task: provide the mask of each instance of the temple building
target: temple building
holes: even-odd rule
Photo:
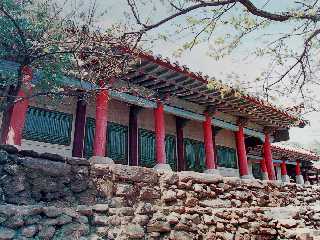
[[[314,184],[318,183],[319,176],[318,175],[317,166],[319,166],[320,160],[320,156],[314,152],[300,148],[288,146],[282,144],[276,143],[271,145],[271,149],[272,153],[274,170],[275,174],[275,178],[284,182],[297,182],[302,184],[305,182]],[[248,148],[248,160],[251,164],[252,169],[251,171],[253,176],[258,179],[268,179],[269,173],[266,168],[261,168],[261,161],[263,161],[263,145],[256,145],[258,146]]]
[[[2,144],[14,144],[24,149],[61,154],[65,156],[84,157],[89,159],[94,156],[111,158],[115,163],[160,168],[176,171],[197,171],[244,178],[251,178],[257,175],[257,167],[270,180],[277,179],[278,166],[283,160],[271,143],[289,140],[289,128],[295,126],[304,127],[305,121],[294,115],[256,98],[239,92],[223,84],[219,87],[208,88],[207,77],[192,72],[187,68],[147,53],[138,53],[139,61],[128,74],[114,81],[110,89],[99,90],[94,97],[86,98],[81,94],[96,88],[91,84],[71,78],[62,79],[65,86],[79,89],[79,95],[60,102],[52,101],[37,101],[37,99],[26,99],[15,104],[2,120],[1,137]],[[24,67],[23,71],[25,84],[37,81],[36,76],[29,67]],[[17,71],[18,65],[8,61],[0,61],[0,71]],[[299,159],[288,157],[289,165],[299,164]],[[19,96],[25,96],[30,89],[26,87],[19,91]],[[124,92],[120,89],[135,89]],[[248,151],[256,148],[256,152]]]

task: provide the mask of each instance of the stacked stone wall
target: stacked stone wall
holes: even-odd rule
[[[66,158],[52,154],[41,154],[31,151],[19,151],[11,146],[0,146],[0,239],[184,239],[318,239],[320,224],[320,188],[316,186],[305,186],[294,184],[284,184],[254,180],[242,180],[235,178],[224,178],[217,176],[191,172],[169,173],[162,173],[146,168],[120,165],[90,164],[86,159]]]

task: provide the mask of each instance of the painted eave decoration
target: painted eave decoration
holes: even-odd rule
[[[284,110],[258,98],[251,96],[233,88],[214,79],[209,79],[209,76],[205,76],[201,73],[195,73],[190,71],[188,67],[184,66],[180,66],[178,62],[172,63],[169,59],[158,56],[154,56],[152,52],[146,52],[139,50],[132,51],[127,48],[121,48],[126,52],[134,55],[140,58],[140,63],[134,67],[130,74],[126,75],[125,80],[133,84],[139,85],[155,91],[162,95],[174,96],[206,107],[212,107],[221,112],[233,115],[247,118],[251,121],[259,124],[263,126],[278,127],[290,127],[294,126],[303,127],[309,122],[300,118],[299,116]]]

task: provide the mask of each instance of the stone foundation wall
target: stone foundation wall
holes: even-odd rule
[[[171,173],[160,173],[148,168],[98,164],[90,165],[85,159],[65,158],[51,154],[40,154],[30,151],[19,151],[9,146],[0,146],[0,222],[0,239],[182,239],[315,239],[319,236],[320,220],[320,188],[316,186],[305,186],[293,184],[284,185],[274,182],[264,182],[257,180],[241,180],[191,172]]]

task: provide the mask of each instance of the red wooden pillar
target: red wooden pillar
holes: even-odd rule
[[[290,180],[288,174],[287,175],[286,161],[287,160],[283,159],[281,165],[281,178],[283,182],[290,182]]]
[[[137,106],[130,106],[129,119],[129,164],[132,166],[137,166],[139,165],[138,158],[138,115],[141,108]]]
[[[239,125],[239,130],[235,132],[236,141],[236,145],[238,158],[239,171],[240,177],[247,178],[249,177],[249,173],[247,157],[245,145],[244,130],[243,126],[241,125]]]
[[[262,176],[262,180],[268,180],[268,176],[267,169],[265,161],[265,159],[263,158],[260,163],[260,167]]]
[[[286,159],[282,160],[281,167],[281,174],[282,176],[286,176],[287,175],[286,160],[284,160]]]
[[[205,149],[206,161],[205,160],[206,165],[206,169],[209,170],[216,169],[215,159],[215,155],[214,153],[215,151],[213,142],[212,129],[212,120],[211,116],[207,113],[205,113],[205,121],[203,122],[204,140]]]
[[[165,142],[165,129],[164,112],[164,108],[162,103],[160,102],[157,103],[157,109],[156,107],[154,111],[155,131],[156,137],[155,141],[156,145],[156,160],[158,165],[166,164]]]
[[[107,125],[107,121],[108,117],[107,113],[108,105],[108,91],[104,89],[99,91],[96,96],[96,106],[95,133],[94,140],[93,155],[96,156],[104,157],[106,153],[106,143]]]
[[[186,162],[184,158],[184,127],[187,122],[187,120],[183,118],[179,117],[176,117],[176,125],[177,143],[177,158],[178,162],[177,163],[177,167],[178,171],[185,171],[186,169]]]
[[[296,175],[296,183],[300,184],[304,184],[304,180],[302,175],[301,172],[300,164],[300,160],[296,160],[296,169],[295,167]]]
[[[298,160],[296,160],[296,165],[295,169],[297,177],[299,175],[301,175],[300,161]]]
[[[26,113],[28,108],[29,100],[27,99],[23,99],[12,105],[6,114],[6,117],[4,118],[3,129],[1,138],[1,142],[5,144],[17,145],[21,145],[22,135],[23,130],[25,122]],[[21,97],[23,98],[27,96],[27,95],[31,93],[31,83],[33,75],[32,72],[32,68],[28,66],[22,66],[21,69],[22,86],[18,93],[17,92],[17,97]]]
[[[265,132],[265,141],[263,147],[263,151],[264,157],[266,164],[268,175],[269,180],[275,180],[275,176],[273,164],[272,157],[271,147],[269,133],[267,132]]]
[[[76,112],[75,124],[74,135],[73,145],[72,154],[73,157],[84,157],[84,141],[85,137],[86,117],[86,102],[81,95],[78,98]]]

